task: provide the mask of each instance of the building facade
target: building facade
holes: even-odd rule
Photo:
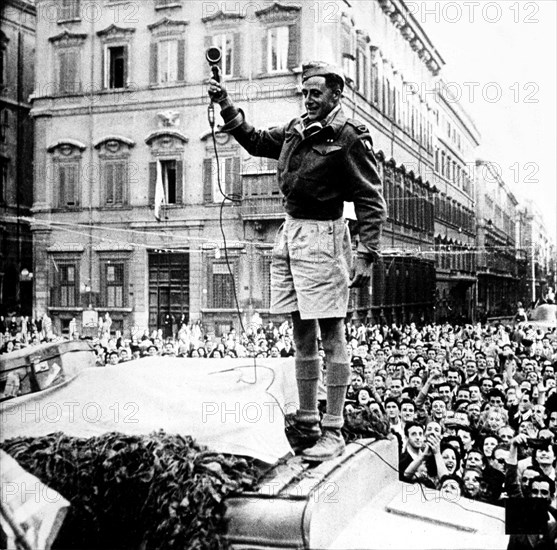
[[[451,93],[449,87],[441,80],[437,85],[436,106],[434,113],[436,133],[434,172],[434,184],[438,191],[435,197],[436,298],[435,303],[435,317],[437,321],[461,322],[474,320],[475,304],[475,294],[477,289],[476,262],[475,167],[476,150],[480,142],[480,135],[473,122]]]
[[[37,314],[49,312],[58,330],[66,331],[73,317],[79,322],[109,312],[114,328],[131,333],[160,326],[166,318],[200,320],[219,333],[239,324],[237,309],[245,327],[255,313],[269,319],[270,256],[275,234],[283,219],[282,203],[275,179],[275,161],[249,157],[230,136],[215,131],[215,147],[207,116],[206,80],[211,75],[203,52],[212,45],[222,48],[221,70],[231,96],[257,128],[282,124],[304,112],[299,86],[302,60],[321,59],[343,66],[348,81],[343,100],[344,111],[367,124],[373,137],[389,212],[382,239],[383,260],[375,265],[370,289],[353,290],[349,313],[356,319],[395,322],[433,320],[436,306],[436,272],[446,279],[448,295],[460,297],[465,315],[469,284],[460,294],[450,289],[455,277],[473,272],[469,260],[440,261],[451,246],[464,251],[475,233],[471,227],[472,183],[465,167],[477,142],[477,132],[456,105],[443,104],[435,95],[444,61],[402,0],[314,2],[218,2],[151,0],[139,3],[71,1],[57,2],[37,1],[37,72],[32,114],[35,122],[34,191],[34,306]],[[455,130],[446,136],[439,134],[445,118]]]
[[[0,7],[0,240],[0,315],[16,314],[31,315],[32,280],[33,274],[32,237],[29,219],[32,203],[33,177],[31,160],[33,156],[33,125],[29,115],[31,107],[29,100],[34,84],[34,60],[36,12],[33,3],[21,0],[6,0]]]
[[[555,244],[547,230],[542,216],[539,210],[531,200],[526,200],[517,211],[516,240],[518,252],[522,260],[522,276],[520,277],[519,296],[525,305],[534,305],[547,297],[549,291],[555,292],[555,273],[557,259],[555,253]]]
[[[516,222],[518,201],[502,179],[500,167],[495,163],[483,160],[477,160],[475,178],[476,183],[477,233],[477,275],[478,279],[477,302],[479,321],[486,317],[506,316],[514,314],[516,310],[516,304],[519,299],[518,265],[516,254]]]

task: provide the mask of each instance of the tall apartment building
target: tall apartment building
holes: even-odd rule
[[[501,177],[501,168],[495,163],[477,159],[475,172],[477,220],[477,275],[478,279],[477,302],[477,310],[487,316],[501,316],[514,314],[519,297],[518,270],[519,264],[516,257],[516,222],[518,201]]]
[[[547,229],[539,209],[531,200],[526,200],[517,211],[516,237],[516,243],[520,256],[523,260],[520,280],[519,295],[523,303],[532,305],[546,296],[549,289],[555,290],[555,274],[557,258],[555,252],[555,243]]]
[[[342,103],[347,114],[367,124],[373,136],[390,215],[383,233],[384,260],[374,267],[372,288],[354,291],[350,304],[353,316],[394,321],[432,319],[435,302],[436,232],[434,209],[437,194],[459,188],[457,202],[468,215],[469,195],[458,178],[443,177],[446,188],[441,188],[434,151],[440,148],[434,91],[444,61],[402,0],[307,2],[240,1],[231,3],[175,0],[151,0],[139,3],[70,1],[37,0],[37,74],[33,110],[35,125],[34,249],[36,262],[34,303],[37,314],[48,311],[59,330],[90,308],[113,318],[113,328],[133,331],[160,325],[164,315],[202,321],[218,333],[235,324],[236,297],[245,323],[256,312],[268,319],[270,252],[284,213],[275,177],[275,161],[249,157],[230,136],[216,132],[218,161],[207,120],[206,78],[211,74],[203,53],[208,46],[219,46],[223,53],[221,68],[232,98],[258,128],[282,124],[304,112],[299,86],[302,61],[320,58],[343,66],[348,82]],[[464,118],[454,126],[472,148],[476,134]],[[166,199],[162,209],[155,208],[157,181],[164,189]],[[218,174],[223,191],[235,200],[222,202]],[[446,107],[452,119],[460,117],[454,107]],[[467,246],[468,228],[457,244]],[[452,221],[446,227],[459,230]]]
[[[27,315],[31,314],[32,279],[33,275],[32,240],[29,218],[31,212],[33,183],[32,177],[33,135],[32,121],[29,115],[31,107],[29,100],[34,85],[35,7],[32,2],[20,0],[6,0],[0,7],[0,314],[21,313]]]
[[[440,79],[437,88],[437,102],[434,112],[436,136],[434,169],[435,175],[433,181],[438,191],[435,197],[436,300],[436,320],[460,321],[474,318],[476,283],[476,234],[475,211],[475,153],[480,141],[480,135],[472,120],[455,98],[447,84]]]

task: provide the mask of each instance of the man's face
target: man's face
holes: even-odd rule
[[[399,397],[401,395],[402,387],[402,381],[399,379],[393,379],[391,383],[390,390],[390,394],[395,397]]]
[[[360,374],[354,373],[353,375],[352,373],[351,384],[352,388],[356,390],[357,389],[361,388],[363,386],[363,382],[362,378]]]
[[[527,494],[529,481],[535,477],[536,477],[540,474],[536,471],[531,469],[525,469],[523,473],[520,481],[522,490],[524,494]]]
[[[466,388],[462,388],[464,389],[460,389],[457,393],[457,401],[460,400],[470,401],[470,391]]]
[[[458,385],[460,381],[458,373],[455,371],[449,371],[447,374],[447,381],[453,388]]]
[[[393,419],[398,418],[399,414],[399,409],[395,402],[389,402],[385,407],[386,414],[388,418]]]
[[[481,389],[484,394],[486,394],[490,392],[493,388],[493,381],[489,379],[484,379],[481,384]]]
[[[477,386],[471,386],[469,387],[470,395],[470,400],[473,402],[480,402],[481,400],[481,395],[480,388]]]
[[[450,403],[452,395],[451,394],[451,388],[447,385],[442,385],[444,386],[440,386],[438,391],[441,397],[446,404]]]
[[[557,429],[557,411],[554,411],[550,413],[548,424],[548,428],[553,431]]]
[[[444,419],[447,413],[447,408],[445,402],[440,399],[436,399],[432,404],[431,409],[431,413],[433,418],[440,420]]]
[[[520,399],[518,407],[520,411],[521,412],[525,412],[531,409],[532,405],[529,394],[523,394]]]
[[[555,454],[552,446],[548,444],[547,447],[536,450],[534,455],[536,460],[541,467],[548,467],[552,466],[555,459]]]
[[[533,481],[529,494],[530,497],[535,498],[541,498],[551,502],[552,498],[549,483],[546,481]]]
[[[359,345],[356,350],[356,352],[355,354],[360,357],[365,358],[368,352],[368,346],[366,345]]]
[[[464,473],[463,481],[467,492],[472,498],[478,495],[481,489],[481,477],[479,473],[473,470],[469,470]]]
[[[469,449],[472,445],[472,440],[471,436],[469,432],[465,430],[458,430],[457,432],[457,436],[459,437],[462,442],[465,449],[465,450],[469,450]]]
[[[506,460],[509,454],[509,451],[504,449],[497,449],[493,454],[492,458],[490,462],[491,466],[496,469],[504,473],[505,469]]]
[[[339,102],[340,94],[339,90],[334,92],[326,86],[324,77],[320,76],[315,76],[307,79],[302,85],[302,93],[308,117],[311,120],[323,120]]]
[[[479,404],[477,403],[470,403],[467,408],[467,412],[470,419],[475,421],[479,419],[481,412],[481,408]]]
[[[468,361],[466,364],[466,374],[469,379],[477,373],[477,367],[476,363],[472,361]]]
[[[423,384],[421,378],[418,376],[412,376],[410,380],[410,386],[414,388],[421,389]]]
[[[414,449],[422,449],[424,445],[424,432],[422,427],[418,426],[413,426],[408,432],[407,443]]]
[[[458,500],[461,495],[461,490],[458,482],[453,479],[446,479],[443,483],[440,489],[441,494],[444,499],[451,501]]]
[[[487,362],[485,357],[480,356],[478,357],[477,357],[476,361],[478,369],[479,370],[483,372],[487,367]]]
[[[498,432],[499,437],[503,443],[509,443],[510,441],[514,436],[514,432],[512,428],[506,427],[505,428],[501,428]]]
[[[371,381],[371,378],[373,374],[373,369],[371,365],[366,365],[364,368],[364,376],[366,380],[367,381]]]
[[[468,467],[473,467],[482,469],[483,467],[483,462],[482,455],[476,452],[470,452],[467,457],[465,466]]]
[[[415,408],[413,404],[408,403],[404,403],[401,408],[401,417],[404,422],[413,421],[415,416]]]
[[[491,406],[498,409],[502,407],[503,405],[503,400],[501,396],[497,395],[494,395],[490,397],[489,402]]]

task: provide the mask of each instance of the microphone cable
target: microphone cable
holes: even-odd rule
[[[216,165],[216,176],[218,189],[222,197],[219,209],[219,226],[223,242],[225,260],[228,272],[232,280],[232,291],[236,312],[242,333],[247,335],[243,321],[238,298],[235,281],[236,278],[231,265],[229,256],[226,236],[224,226],[223,214],[226,201],[233,203],[241,203],[242,197],[233,194],[229,196],[222,187],[220,164],[215,129],[215,121],[214,104],[212,99],[207,108],[208,122],[211,129],[211,134]],[[257,375],[257,364],[256,357],[254,354],[253,358],[254,380],[250,382],[240,379],[249,384],[256,384],[258,380]],[[241,174],[233,174],[233,177],[239,177]]]

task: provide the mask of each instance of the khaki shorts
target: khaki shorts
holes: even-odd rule
[[[342,318],[346,316],[348,306],[350,273],[352,265],[352,254],[349,230],[347,225],[342,218],[331,221],[296,219],[287,216],[277,235],[272,255],[271,276],[271,313],[276,314],[291,313],[299,310],[301,319]]]

